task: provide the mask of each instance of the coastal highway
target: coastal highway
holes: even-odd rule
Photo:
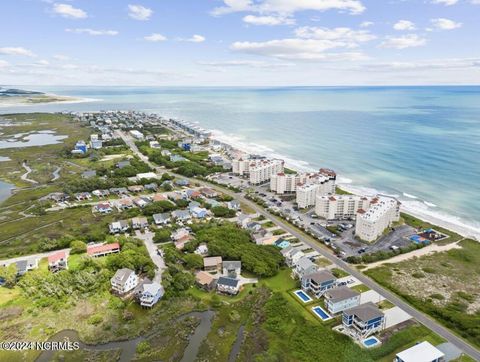
[[[386,289],[365,275],[354,267],[333,255],[330,251],[317,242],[309,238],[286,222],[274,216],[255,203],[245,198],[243,194],[238,194],[228,189],[206,182],[194,179],[189,180],[218,190],[233,197],[239,201],[250,207],[258,213],[271,220],[273,223],[282,228],[318,252],[323,256],[335,264],[349,273],[371,289],[376,291],[391,302],[405,311],[422,324],[436,333],[463,351],[474,359],[480,362],[480,351],[469,343],[455,334],[432,318],[414,308],[395,294]],[[160,174],[166,170],[152,164],[145,155],[140,152],[136,146],[133,140],[122,132],[118,131],[119,135],[137,156],[148,164]],[[186,177],[169,172],[173,175],[187,179]]]

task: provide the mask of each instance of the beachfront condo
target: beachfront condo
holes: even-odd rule
[[[355,234],[358,238],[368,242],[372,242],[382,235],[385,229],[389,228],[392,224],[394,222],[398,221],[400,217],[400,202],[394,198],[386,197],[380,197],[372,200],[370,204],[370,208],[366,210],[360,207],[357,211]]]

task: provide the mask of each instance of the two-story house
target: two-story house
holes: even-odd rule
[[[355,307],[360,304],[360,293],[345,286],[334,288],[329,290],[324,293],[325,301],[325,305],[328,310],[331,314],[334,314],[342,312],[347,309]]]
[[[301,284],[302,288],[305,292],[309,292],[317,298],[319,298],[324,295],[324,293],[336,286],[336,278],[330,271],[326,270],[321,270],[308,273],[304,274],[301,280]],[[312,263],[315,267],[317,266]]]
[[[123,268],[116,271],[115,275],[111,278],[111,286],[113,291],[119,294],[125,294],[133,290],[137,286],[139,281],[137,276],[133,270],[127,268]]]
[[[343,325],[350,330],[351,334],[358,339],[362,339],[367,337],[376,332],[384,329],[385,321],[384,313],[372,302],[369,302],[343,311],[342,320]]]

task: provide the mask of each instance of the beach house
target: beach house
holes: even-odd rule
[[[385,317],[383,312],[372,302],[369,302],[343,311],[342,318],[343,326],[347,328],[353,337],[359,339],[363,339],[378,331],[383,330],[385,323]]]
[[[170,221],[170,214],[168,213],[162,213],[158,214],[153,214],[153,217],[152,215],[155,224],[158,225],[167,225]]]
[[[327,290],[324,294],[325,301],[325,305],[328,310],[331,314],[336,314],[344,311],[344,310],[352,308],[360,305],[360,293],[345,286],[334,288]]]
[[[204,265],[204,270],[211,273],[218,273],[222,271],[222,257],[220,256],[215,256],[211,257],[206,257],[203,259]]]
[[[314,271],[313,273],[306,273],[301,279],[301,284],[302,288],[305,292],[309,292],[317,298],[319,298],[325,294],[329,290],[335,287],[336,283],[336,278],[330,271],[326,270],[322,270],[318,271]]]
[[[318,268],[318,266],[310,260],[310,258],[304,256],[298,260],[293,269],[293,274],[297,276],[300,279],[307,275],[310,275],[316,272]]]
[[[226,277],[220,277],[217,282],[216,287],[218,292],[227,294],[231,295],[235,295],[239,293],[240,287],[239,282],[237,279]]]
[[[233,278],[237,278],[241,273],[241,261],[223,261],[223,266],[222,271],[223,271],[222,275],[230,277]]]
[[[119,220],[121,221],[116,221],[109,224],[109,230],[111,234],[123,233],[129,230],[130,227],[127,221],[125,220]]]
[[[100,257],[114,253],[116,253],[120,252],[120,246],[118,242],[114,242],[116,243],[104,244],[100,244],[88,245],[87,248],[87,255],[91,256],[92,257]]]
[[[131,219],[132,227],[134,229],[143,229],[148,228],[149,224],[147,218],[145,217],[136,217]]]
[[[59,251],[53,253],[48,256],[48,269],[52,272],[54,273],[61,270],[68,269],[67,253],[64,251]]]
[[[137,286],[139,281],[137,276],[133,270],[127,268],[123,268],[117,270],[115,274],[111,280],[111,286],[113,291],[121,295],[125,294],[133,290]]]
[[[195,275],[195,280],[198,287],[203,289],[207,291],[211,291],[211,290],[215,289],[216,283],[216,279],[209,273],[205,271],[198,271]]]
[[[141,287],[140,295],[139,300],[142,307],[150,308],[158,302],[162,297],[164,293],[164,289],[159,283],[155,282],[150,282],[148,283],[143,283]]]

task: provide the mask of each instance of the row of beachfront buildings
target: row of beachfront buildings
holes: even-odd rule
[[[279,195],[288,194],[295,194],[297,206],[301,209],[315,206],[315,213],[320,217],[327,220],[340,220],[347,219],[356,220],[355,235],[362,240],[369,242],[375,241],[390,226],[400,218],[400,203],[394,198],[385,196],[369,197],[357,195],[344,195],[336,194],[336,174],[333,170],[323,168],[315,173],[285,173],[283,160],[273,159],[257,158],[239,158],[232,161],[232,172],[237,175],[248,177],[250,184],[257,185],[269,183],[269,189]]]

